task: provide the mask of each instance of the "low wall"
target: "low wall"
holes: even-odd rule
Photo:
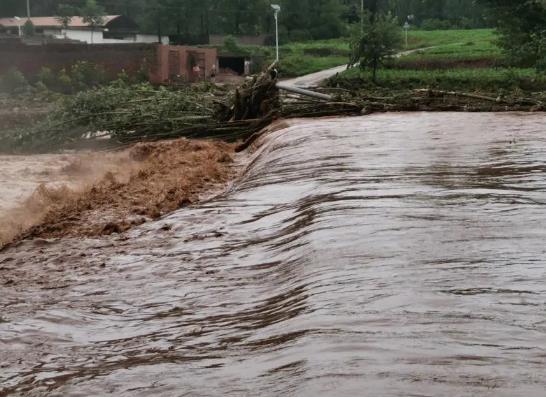
[[[27,45],[17,42],[0,42],[0,74],[4,73],[11,68],[15,67],[27,76],[36,75],[43,66],[56,70],[69,67],[79,61],[86,61],[97,64],[102,65],[109,74],[113,77],[123,70],[130,74],[138,72],[145,64],[152,74],[157,71],[157,44],[123,44],[119,45],[99,44],[94,45],[82,43],[73,44],[67,43],[61,43],[38,45]]]

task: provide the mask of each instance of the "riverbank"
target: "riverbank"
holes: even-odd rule
[[[123,232],[148,220],[156,219],[181,207],[193,204],[222,187],[236,172],[233,164],[234,146],[221,142],[180,139],[155,143],[142,143],[114,153],[103,152],[72,155],[62,168],[57,171],[57,177],[61,182],[39,185],[35,192],[18,207],[5,210],[0,221],[0,247],[11,242],[29,238],[90,237]]]

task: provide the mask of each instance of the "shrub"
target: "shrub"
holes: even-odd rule
[[[231,53],[238,54],[241,50],[237,41],[235,37],[234,37],[230,35],[225,38],[224,43],[223,45],[226,50]]]
[[[16,94],[24,92],[28,89],[29,86],[27,81],[23,74],[18,70],[12,67],[6,74],[0,78],[0,90],[10,94]]]
[[[37,79],[38,83],[41,83],[50,89],[52,89],[56,87],[57,83],[55,74],[53,72],[50,68],[46,67],[42,67],[39,72],[37,76]]]
[[[49,92],[49,90],[47,86],[41,81],[38,81],[34,86],[36,90],[40,93],[45,93]]]
[[[134,77],[134,81],[142,83],[147,82],[149,81],[150,69],[149,65],[148,65],[146,60],[144,59]]]
[[[72,80],[70,76],[65,69],[61,69],[57,77],[58,87],[59,90],[64,93],[72,93],[73,91],[73,87]]]
[[[123,83],[127,84],[131,81],[130,77],[125,70],[126,69],[122,69],[122,70],[117,76],[117,81]]]
[[[72,66],[70,71],[73,87],[77,90],[81,90],[98,86],[107,82],[107,77],[104,68],[99,65],[85,61],[79,61]]]
[[[23,26],[22,30],[24,35],[24,36],[31,37],[35,35],[35,29],[34,25],[30,19],[28,19]]]

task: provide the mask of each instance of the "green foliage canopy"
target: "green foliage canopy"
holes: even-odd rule
[[[521,66],[534,66],[541,69],[546,68],[546,0],[524,0],[520,1],[508,0],[480,0],[490,7],[490,11],[497,25],[497,29],[500,34],[499,44],[504,50],[513,64]]]

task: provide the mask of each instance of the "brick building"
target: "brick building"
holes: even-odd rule
[[[208,79],[211,74],[213,68],[218,68],[217,49],[182,46],[175,46],[155,44],[109,44],[93,45],[82,43],[49,43],[41,45],[28,45],[18,40],[0,41],[0,75],[12,68],[16,68],[28,77],[34,77],[44,66],[56,71],[69,68],[78,61],[85,61],[102,66],[111,77],[116,77],[122,70],[130,75],[147,71],[150,81],[157,84],[180,80],[191,82]]]

